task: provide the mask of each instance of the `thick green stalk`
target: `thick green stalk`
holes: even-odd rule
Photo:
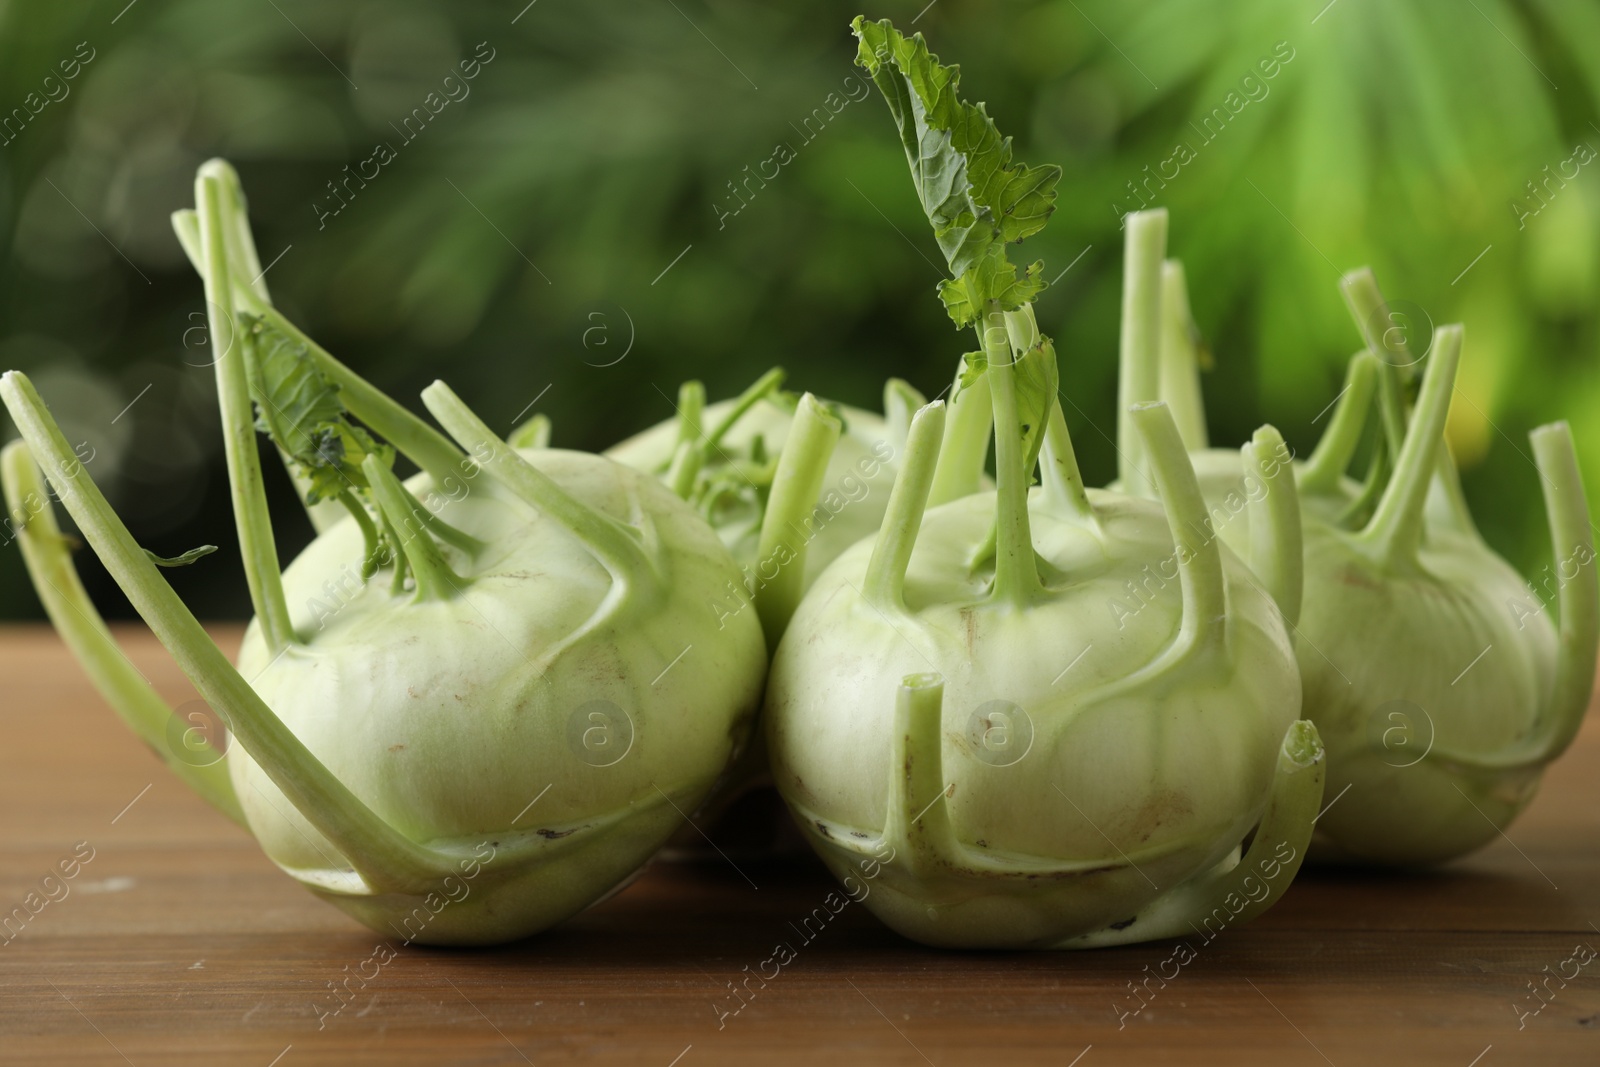
[[[703,417],[706,404],[706,394],[703,383],[696,380],[685,381],[680,387],[676,408],[679,445],[686,443],[697,446],[703,433]]]
[[[250,287],[261,301],[271,302],[243,208],[243,197],[235,172],[227,164],[215,160],[202,167],[202,174],[219,173],[223,175],[224,215],[232,214],[234,221],[227,236],[231,243],[229,272],[232,283],[238,286],[240,277],[255,279]],[[338,506],[332,499],[309,504],[311,480],[298,469],[286,448],[275,442],[280,457],[315,531],[321,534],[344,518]],[[175,233],[197,275],[204,279],[206,272],[206,258],[200,238],[198,214],[192,208],[173,212],[171,219]],[[220,170],[209,169],[220,163]],[[236,209],[230,211],[230,204],[236,205]]]
[[[1124,216],[1125,249],[1119,353],[1118,420],[1117,447],[1119,455],[1119,477],[1123,493],[1154,500],[1157,488],[1147,468],[1143,438],[1126,416],[1132,405],[1160,400],[1160,352],[1162,329],[1162,268],[1166,248],[1168,217],[1165,208],[1129,213]]]
[[[1422,537],[1426,497],[1443,439],[1462,343],[1462,329],[1460,325],[1441,326],[1435,333],[1433,347],[1411,423],[1407,431],[1391,477],[1375,513],[1359,537],[1378,557],[1396,567],[1414,559]]]
[[[1258,429],[1252,439],[1241,448],[1249,505],[1250,541],[1250,570],[1259,578],[1291,627],[1297,623],[1301,607],[1303,580],[1303,555],[1301,511],[1291,456],[1279,432],[1269,424]]]
[[[1162,328],[1160,347],[1159,398],[1167,401],[1186,447],[1192,452],[1208,448],[1208,438],[1196,338],[1198,333],[1191,311],[1184,268],[1180,260],[1168,259],[1162,264],[1161,285]]]
[[[694,490],[696,480],[703,464],[704,456],[703,451],[688,441],[680,441],[675,450],[666,473],[665,482],[680,499],[689,500]]]
[[[436,381],[421,393],[427,408],[452,437],[475,456],[484,470],[519,498],[574,535],[618,581],[626,583],[631,590],[658,592],[662,578],[634,528],[578,500],[510,448],[442,381]]]
[[[212,641],[128,531],[82,467],[26,375],[13,371],[0,378],[0,395],[60,499],[123,592],[211,707],[221,715],[236,739],[308,821],[343,853],[357,872],[378,890],[403,890],[425,886],[456,870],[454,860],[415,844],[386,823],[334,777],[265,704]],[[304,654],[292,645],[282,655]]]
[[[891,377],[885,384],[883,400],[883,409],[887,426],[890,444],[898,451],[905,447],[912,416],[928,403],[924,395],[904,380]]]
[[[1302,493],[1334,492],[1358,448],[1365,429],[1379,371],[1377,358],[1367,349],[1353,355],[1348,363],[1345,388],[1335,404],[1333,415],[1327,428],[1312,454],[1299,473],[1298,482]]]
[[[423,468],[441,485],[458,474],[463,456],[439,432],[352,371],[305,334],[271,305],[263,283],[253,285],[230,273],[231,300],[226,303],[234,311],[246,311],[270,322],[276,329],[305,346],[323,373],[341,389],[341,398],[347,409]],[[232,188],[233,196],[222,196],[220,206],[226,225],[221,229],[224,241],[248,240],[249,227],[236,174],[224,162],[215,160],[201,168],[201,179],[223,180],[224,188]],[[209,257],[194,213],[179,210],[172,215],[173,228],[196,270],[206,277]],[[245,255],[230,247],[228,254],[232,263],[254,261],[253,243]]]
[[[1564,421],[1536,428],[1530,437],[1543,486],[1557,578],[1566,582],[1559,589],[1559,642],[1556,672],[1547,715],[1552,724],[1547,741],[1546,759],[1555,759],[1571,742],[1581,724],[1593,690],[1600,633],[1600,591],[1590,514],[1569,426]]]
[[[1059,516],[1083,523],[1093,523],[1095,517],[1075,455],[1075,451],[1058,398],[1051,406],[1040,458],[1040,466],[1045,504]]]
[[[897,868],[913,875],[944,876],[958,863],[963,850],[957,843],[946,803],[941,802],[947,791],[942,765],[943,730],[942,725],[943,677],[931,673],[906,676],[897,690],[894,714],[894,733],[891,749],[892,788],[882,839],[893,848]]]
[[[988,314],[976,324],[988,364],[984,377],[990,380],[995,433],[997,522],[996,527],[995,575],[992,599],[1021,607],[1032,601],[1042,592],[1031,536],[1028,495],[1032,472],[1026,469],[1021,427],[1015,393],[1014,355],[999,302],[990,300]]]
[[[461,593],[468,581],[452,571],[429,532],[428,513],[405,489],[401,482],[377,455],[368,455],[361,465],[378,506],[399,536],[398,547],[405,555],[415,579],[418,599],[445,601]]]
[[[1173,537],[1183,603],[1179,635],[1173,647],[1192,649],[1223,640],[1227,615],[1223,572],[1218,540],[1191,461],[1166,405],[1160,401],[1133,405],[1126,419],[1140,434],[1151,473]]]
[[[269,652],[276,654],[295,638],[288,611],[262,477],[243,338],[236,335],[236,322],[232,310],[225,238],[227,222],[221,208],[222,191],[216,178],[203,176],[196,182],[196,198],[200,208],[200,238],[206,257],[205,287],[225,449],[236,527],[252,602]]]
[[[910,421],[899,467],[867,568],[863,591],[864,598],[882,611],[898,613],[904,610],[903,590],[906,573],[928,501],[945,423],[945,404],[936,401],[919,409]]]
[[[381,563],[380,556],[382,549],[378,534],[377,528],[364,507],[348,489],[339,493],[335,500],[344,507],[360,530],[363,538],[363,557],[360,575],[363,582],[374,576]]]
[[[0,475],[8,512],[28,573],[51,621],[95,687],[124,723],[182,780],[216,810],[242,826],[245,822],[221,751],[187,726],[176,726],[176,714],[122,652],[82,585],[65,538],[61,533],[40,472],[25,441],[15,439],[0,452]],[[174,729],[181,729],[182,757],[174,749]]]
[[[1402,328],[1394,326],[1389,307],[1378,288],[1370,267],[1363,267],[1343,275],[1339,287],[1369,351],[1379,360],[1379,408],[1391,455],[1398,453],[1406,430],[1405,386],[1415,375],[1415,357]]]
[[[806,523],[818,508],[828,465],[843,427],[809,392],[801,396],[773,477],[759,538],[757,558],[763,568],[771,561],[777,561],[775,572],[756,594],[756,605],[770,651],[775,648],[803,594],[806,555],[812,533],[806,533]]]
[[[959,388],[959,380],[968,368],[964,358],[958,368],[944,429],[944,438],[940,448],[928,504],[934,506],[977,493],[982,486],[992,432],[993,415],[991,385],[987,373],[968,388]]]

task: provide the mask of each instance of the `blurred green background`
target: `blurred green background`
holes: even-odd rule
[[[28,370],[138,537],[164,555],[204,542],[233,545],[199,286],[169,229],[168,213],[191,203],[195,166],[223,154],[240,169],[277,303],[329,348],[408,403],[431,378],[445,377],[498,428],[529,408],[554,418],[556,445],[597,450],[668,415],[678,382],[697,376],[719,397],[781,363],[795,386],[874,409],[888,374],[938,394],[969,339],[952,331],[934,295],[936,254],[884,105],[852,68],[851,4],[660,0],[575,5],[554,0],[112,0],[59,5],[0,1],[0,283],[0,365]],[[1187,263],[1196,317],[1214,357],[1205,379],[1214,443],[1233,444],[1270,418],[1305,455],[1359,338],[1335,288],[1339,272],[1366,263],[1418,325],[1465,320],[1469,345],[1450,429],[1477,517],[1491,541],[1527,572],[1546,563],[1542,506],[1525,433],[1542,421],[1572,419],[1594,493],[1600,486],[1600,361],[1596,361],[1600,185],[1600,97],[1600,5],[1578,0],[1232,0],[977,2],[912,0],[865,10],[924,33],[1027,160],[1066,168],[1055,220],[1029,247],[1058,281],[1038,305],[1061,354],[1069,421],[1091,483],[1111,478],[1121,212],[1141,205],[1130,190],[1187,144],[1194,155],[1145,197],[1172,210],[1170,252]],[[223,551],[173,578],[203,617],[243,617],[249,607],[235,552]],[[38,616],[13,545],[0,550],[0,617]],[[329,190],[383,141],[396,155],[340,209]],[[289,555],[310,537],[274,464],[280,546]],[[741,201],[729,191],[785,142],[796,158]],[[408,141],[400,121],[446,88],[457,95]],[[110,615],[128,611],[92,559],[84,574]],[[492,57],[466,86],[443,80],[473,53]]]

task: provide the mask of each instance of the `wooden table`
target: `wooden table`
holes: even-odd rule
[[[46,906],[0,954],[0,1063],[65,1065],[555,1064],[579,1061],[659,1067],[740,1064],[1058,1065],[1167,1064],[1289,1065],[1438,1064],[1452,1067],[1600,1063],[1600,961],[1584,969],[1535,1015],[1528,984],[1560,969],[1578,944],[1600,945],[1600,721],[1592,720],[1509,837],[1443,872],[1403,876],[1305,874],[1271,914],[1208,945],[1138,1013],[1120,1021],[1114,1006],[1134,1004],[1129,987],[1171,954],[1170,943],[1075,954],[950,953],[927,950],[891,934],[860,906],[849,906],[738,1014],[718,1021],[729,981],[762,961],[832,886],[815,864],[740,864],[752,884],[726,864],[659,864],[620,895],[553,932],[500,950],[401,950],[357,1000],[318,1027],[330,984],[369,958],[380,939],[309,895],[269,863],[247,836],[193,798],[104,708],[50,630],[14,627],[0,631],[0,908],[9,911],[83,840],[94,850],[65,897]],[[170,700],[193,695],[152,639],[125,631],[131,657]]]

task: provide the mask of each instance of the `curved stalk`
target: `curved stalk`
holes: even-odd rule
[[[1297,623],[1301,605],[1303,581],[1303,558],[1301,513],[1291,456],[1281,436],[1274,427],[1267,425],[1257,430],[1252,440],[1242,447],[1250,526],[1250,568],[1276,602],[1288,625],[1292,627]],[[1252,482],[1261,487],[1259,493],[1255,492]]]
[[[1204,450],[1209,446],[1197,347],[1198,330],[1192,316],[1183,265],[1179,260],[1169,259],[1162,264],[1161,283],[1162,330],[1161,334],[1158,397],[1167,401],[1186,447],[1191,452]]]
[[[1415,358],[1402,330],[1392,329],[1392,314],[1377,285],[1370,267],[1361,267],[1344,275],[1340,282],[1341,292],[1369,351],[1380,361],[1379,402],[1381,421],[1391,454],[1398,454],[1406,429],[1405,387],[1415,376]]]
[[[928,503],[934,506],[971,495],[980,490],[987,461],[992,428],[992,391],[988,373],[982,375],[971,387],[959,388],[960,377],[969,369],[964,357],[958,369],[944,427],[944,436],[939,452]]]
[[[1158,401],[1132,405],[1126,420],[1140,435],[1150,470],[1174,540],[1182,600],[1181,626],[1174,648],[1192,648],[1223,639],[1226,621],[1226,601],[1220,549],[1191,461],[1165,403]]]
[[[1439,327],[1413,416],[1389,482],[1373,516],[1359,536],[1380,558],[1395,566],[1414,558],[1422,536],[1426,497],[1443,443],[1443,436],[1460,356],[1463,330],[1459,324]]]
[[[495,435],[445,383],[437,380],[422,392],[423,403],[452,437],[473,454],[485,471],[512,493],[574,535],[617,580],[636,587],[658,590],[662,577],[642,545],[636,529],[574,498]]]
[[[885,385],[883,400],[883,410],[888,428],[889,442],[897,451],[905,448],[912,416],[927,404],[925,396],[904,380],[897,378],[890,378]]]
[[[363,556],[360,576],[363,582],[369,580],[376,572],[380,565],[381,545],[376,527],[365,508],[349,490],[343,490],[334,499],[345,508],[347,512],[357,524],[363,538]]]
[[[1544,744],[1544,759],[1554,759],[1572,742],[1587,709],[1593,689],[1600,632],[1600,581],[1597,577],[1593,534],[1586,497],[1569,428],[1565,421],[1538,427],[1530,435],[1538,470],[1541,475],[1558,580],[1568,568],[1575,572],[1559,590],[1559,644],[1555,678],[1546,718],[1550,725]]]
[[[1338,488],[1340,478],[1345,474],[1363,436],[1378,377],[1378,359],[1365,349],[1352,356],[1347,365],[1345,387],[1337,399],[1327,429],[1298,475],[1299,491],[1306,493],[1332,492]]]
[[[1390,456],[1385,433],[1379,426],[1373,434],[1373,448],[1367,471],[1358,495],[1341,510],[1336,520],[1336,526],[1346,530],[1359,530],[1370,520],[1387,485],[1390,472]]]
[[[1045,505],[1059,516],[1083,523],[1093,523],[1096,517],[1088,497],[1058,397],[1051,405],[1040,457],[1040,469]]]
[[[810,394],[802,395],[774,473],[758,542],[758,570],[775,561],[775,573],[756,592],[756,608],[767,638],[769,653],[775,648],[798,604],[804,589],[804,572],[809,543],[818,527],[807,525],[817,512],[827,469],[843,426]]]
[[[703,432],[703,417],[706,404],[706,393],[703,383],[697,380],[689,380],[680,385],[676,410],[678,435],[677,440],[679,445],[688,444],[697,447]]]
[[[429,533],[426,509],[413,499],[390,469],[376,455],[367,455],[362,464],[362,471],[372,489],[374,499],[390,525],[399,534],[398,547],[405,555],[416,580],[417,599],[447,601],[459,594],[467,581],[451,569]]]
[[[265,304],[246,308],[304,347],[325,376],[339,387],[341,401],[347,410],[428,473],[436,485],[445,485],[463,473],[466,456],[446,437],[339,361],[274,308]]]
[[[732,408],[706,436],[704,447],[708,449],[718,448],[721,440],[743,416],[761,400],[778,389],[784,381],[785,373],[781,368],[773,368],[763,375],[737,398]],[[684,429],[680,424],[680,440]],[[700,398],[703,404],[703,392]]]
[[[910,875],[942,874],[965,850],[957,844],[946,804],[939,802],[948,794],[942,766],[942,731],[943,678],[936,673],[906,676],[896,691],[893,739],[891,743],[891,786],[882,838],[899,857],[898,868]]]
[[[1303,861],[1322,802],[1326,765],[1325,753],[1315,726],[1307,719],[1292,723],[1280,749],[1270,799],[1249,848],[1237,863],[1202,875],[1157,898],[1134,922],[1119,929],[1111,928],[1067,941],[1060,947],[1087,948],[1199,935],[1208,942],[1225,929],[1244,924],[1271,908],[1293,881]]]
[[[1441,498],[1440,503],[1445,523],[1459,532],[1467,535],[1483,543],[1483,538],[1471,514],[1460,480],[1459,471],[1448,441],[1440,451],[1434,483],[1429,494],[1436,494]]]
[[[236,739],[312,826],[336,846],[371,887],[383,891],[422,887],[457,869],[453,860],[405,838],[357,798],[300,742],[238,673],[150,561],[82,467],[26,376],[13,370],[0,377],[0,395],[68,512],[125,594],[200,693],[221,716]],[[291,646],[283,654],[298,654]]]
[[[177,715],[124,654],[82,585],[38,468],[25,440],[14,440],[0,452],[0,476],[10,522],[16,523],[16,536],[28,573],[51,621],[94,686],[123,722],[185,783],[216,810],[241,826],[246,824],[220,750],[185,726],[181,735],[187,758],[180,758],[172,746]]]
[[[1125,251],[1119,348],[1118,411],[1125,415],[1133,405],[1160,399],[1162,316],[1162,268],[1166,248],[1168,217],[1165,208],[1125,214]],[[1118,420],[1117,444],[1121,489],[1130,495],[1154,500],[1157,486],[1146,469],[1145,444],[1139,431],[1124,417]]]
[[[295,638],[290,620],[260,466],[244,345],[233,316],[225,239],[227,222],[221,210],[222,189],[216,178],[203,175],[196,181],[196,198],[199,205],[201,245],[206,254],[205,287],[226,457],[236,527],[252,602],[269,652],[276,654]]]
[[[689,441],[680,441],[675,450],[669,464],[665,480],[670,489],[681,499],[688,501],[693,493],[696,480],[701,469],[704,458],[703,452]]]
[[[444,520],[441,516],[425,506],[390,471],[390,476],[400,488],[409,509],[407,514],[420,522],[429,533],[440,541],[470,555],[475,555],[488,547],[486,543]]]
[[[866,571],[863,594],[867,601],[886,613],[904,611],[903,588],[907,570],[930,494],[946,419],[944,402],[936,401],[922,407],[910,421],[900,465]]]
[[[1014,356],[998,300],[990,302],[989,314],[977,324],[989,366],[983,377],[990,380],[995,432],[997,521],[996,526],[995,575],[991,599],[1021,606],[1036,598],[1042,590],[1031,535],[1027,496],[1032,472],[1027,469],[1015,392]]]

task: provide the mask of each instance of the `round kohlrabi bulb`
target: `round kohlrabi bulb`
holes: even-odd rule
[[[1588,513],[1569,432],[1564,422],[1533,431],[1533,456],[1542,479],[1552,529],[1554,562],[1543,591],[1536,591],[1478,535],[1460,495],[1442,436],[1461,346],[1459,326],[1436,331],[1419,397],[1391,476],[1374,494],[1343,475],[1371,403],[1380,363],[1366,352],[1353,359],[1349,386],[1318,452],[1297,469],[1303,520],[1304,594],[1294,640],[1304,685],[1304,709],[1327,743],[1330,808],[1317,825],[1313,859],[1405,866],[1445,862],[1492,842],[1532,799],[1545,766],[1566,750],[1586,709],[1595,666],[1597,589]],[[1220,538],[1248,557],[1253,516],[1246,503],[1261,492],[1260,480],[1243,474],[1236,456],[1212,451],[1195,456],[1201,487]],[[1543,601],[1559,599],[1559,627]]]
[[[719,622],[706,600],[738,570],[708,526],[659,482],[605,458],[545,448],[521,454],[564,493],[603,516],[644,527],[657,575],[648,581],[619,580],[573,531],[484,476],[461,484],[470,490],[447,506],[450,524],[483,544],[476,552],[443,549],[461,587],[437,599],[394,595],[385,582],[359,580],[362,533],[348,520],[316,539],[283,576],[300,643],[275,656],[252,625],[240,652],[239,669],[312,755],[379,817],[411,840],[463,853],[469,863],[431,894],[375,891],[242,747],[231,750],[232,777],[250,827],[273,860],[323,897],[374,928],[423,942],[457,944],[507,941],[547,927],[590,905],[632,875],[702,801],[746,733],[761,693],[765,655],[753,612]],[[407,484],[419,499],[438,492],[425,474]]]
[[[1300,507],[1292,517],[1286,496],[1271,493],[1262,471],[1292,465],[1281,444],[1262,466],[1241,464],[1239,453],[1208,448],[1196,369],[1196,338],[1180,265],[1164,257],[1166,212],[1131,213],[1125,220],[1130,263],[1123,304],[1138,311],[1124,321],[1121,400],[1125,404],[1163,397],[1173,404],[1193,461],[1212,533],[1250,562],[1260,581],[1277,594],[1292,632],[1303,685],[1303,713],[1318,726],[1328,751],[1328,809],[1316,824],[1313,859],[1404,866],[1443,862],[1488,844],[1531,801],[1544,767],[1570,745],[1589,702],[1600,635],[1600,597],[1588,511],[1568,427],[1558,423],[1534,430],[1531,441],[1552,531],[1554,564],[1537,592],[1477,534],[1443,436],[1463,340],[1459,325],[1432,330],[1429,345],[1411,345],[1420,322],[1385,303],[1369,269],[1350,272],[1340,285],[1367,346],[1353,358],[1320,444],[1305,463],[1293,463]],[[1255,535],[1263,515],[1302,526],[1303,557],[1292,558]],[[1346,476],[1375,407],[1379,418],[1367,477],[1359,483]],[[1408,424],[1404,393],[1425,359],[1425,374]],[[1559,599],[1559,628],[1543,604],[1544,598]]]
[[[846,551],[809,590],[774,656],[765,709],[774,777],[799,826],[848,891],[897,931],[928,944],[956,947],[1073,947],[1142,940],[1238,922],[1266,907],[1294,877],[1320,796],[1320,749],[1313,729],[1298,720],[1300,689],[1291,646],[1275,603],[1232,552],[1203,534],[1200,499],[1180,440],[1162,404],[1135,412],[1153,457],[1163,503],[1081,488],[1059,409],[1053,407],[1043,486],[1018,496],[1009,444],[1000,450],[1000,489],[922,511],[934,464],[918,443],[938,440],[940,409],[932,405],[919,414],[881,534]],[[1240,841],[1261,824],[1248,855],[1239,858]]]

